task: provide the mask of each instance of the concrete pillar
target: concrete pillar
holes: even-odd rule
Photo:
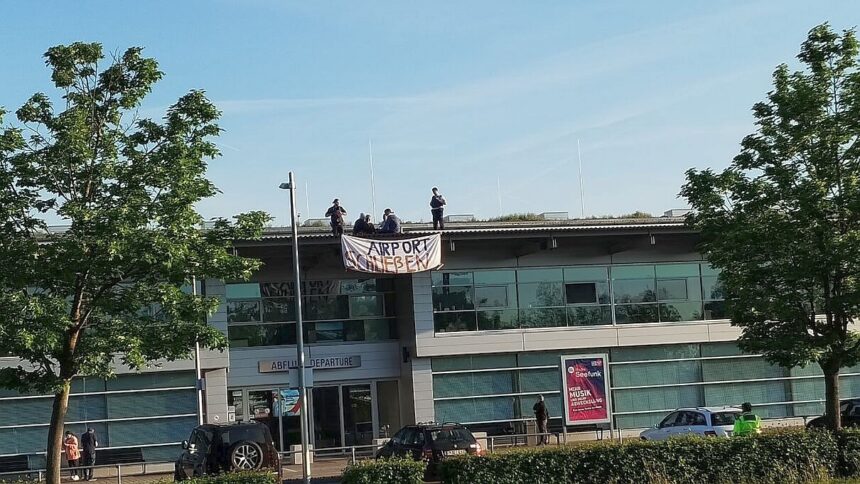
[[[412,385],[415,413],[415,419],[416,423],[423,422],[432,422],[436,420],[435,415],[435,409],[433,399],[433,386],[431,364],[430,358],[414,358],[412,361]]]
[[[220,369],[204,371],[205,389],[205,422],[214,424],[227,423],[228,419],[227,396],[227,369]]]

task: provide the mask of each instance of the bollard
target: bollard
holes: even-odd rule
[[[122,471],[121,464],[117,464],[116,466],[117,470],[117,484],[122,484]]]
[[[41,470],[39,470],[38,473],[38,478],[37,476],[38,482],[42,482],[43,480],[43,474]]]
[[[351,447],[351,461],[353,465],[354,463],[355,465],[356,461],[355,446]]]

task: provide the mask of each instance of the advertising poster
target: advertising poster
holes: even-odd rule
[[[298,389],[281,389],[280,393],[281,406],[286,412],[282,415],[286,417],[296,416],[300,414],[300,395]]]
[[[608,356],[604,354],[598,355],[577,355],[561,357],[561,367],[563,371],[563,401],[566,425],[575,425],[609,423],[611,419],[611,409],[609,391]]]

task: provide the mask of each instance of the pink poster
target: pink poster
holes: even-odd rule
[[[610,422],[611,416],[611,408],[609,400],[608,369],[608,359],[605,355],[586,355],[564,356],[560,359],[563,371],[563,396],[566,424],[571,425],[606,423]]]

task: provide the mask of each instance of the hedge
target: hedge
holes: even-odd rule
[[[341,478],[342,484],[367,484],[386,483],[413,484],[423,482],[424,475],[426,466],[424,462],[405,459],[380,459],[359,461],[346,467]]]
[[[209,476],[192,478],[187,480],[181,481],[185,484],[281,484],[276,473],[268,471],[241,471],[239,472],[232,472]],[[173,479],[159,481],[155,484],[173,484]]]
[[[641,484],[755,483],[762,484],[820,482],[833,477],[850,477],[860,475],[860,433],[847,431],[839,434],[792,430],[775,432],[748,438],[681,438],[660,442],[630,441],[623,443],[595,443],[512,451],[491,454],[484,457],[459,457],[443,461],[440,467],[442,482],[447,484],[510,483]]]

